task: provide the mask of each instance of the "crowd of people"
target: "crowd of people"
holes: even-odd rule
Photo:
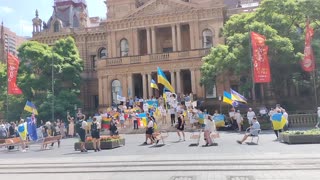
[[[146,128],[144,145],[158,143],[160,139],[159,128],[175,128],[177,132],[177,137],[179,141],[185,141],[185,127],[194,130],[201,130],[204,132],[205,146],[210,146],[214,143],[211,135],[216,132],[217,128],[215,122],[215,118],[221,114],[216,109],[212,115],[206,110],[202,110],[194,106],[191,95],[183,96],[183,101],[178,101],[177,96],[169,96],[166,100],[162,97],[156,99],[142,100],[137,98],[128,100],[115,107],[109,108],[103,112],[97,113],[87,118],[79,109],[76,117],[71,117],[68,111],[66,121],[58,119],[54,122],[46,121],[45,123],[42,119],[38,125],[42,139],[49,136],[60,136],[63,138],[79,136],[81,144],[81,151],[86,152],[85,146],[86,136],[92,136],[95,151],[100,151],[100,134],[103,130],[107,130],[111,136],[118,135],[118,128],[123,129],[132,128],[135,130],[141,128]],[[258,116],[269,116],[271,121],[274,114],[281,114],[286,120],[286,127],[290,125],[288,119],[288,114],[285,109],[277,105],[275,109],[271,108],[269,112],[265,109],[261,109],[255,112],[252,108],[248,108],[247,112],[241,114],[240,109],[231,108],[224,120],[225,124],[224,128],[229,128],[236,131],[241,132],[245,130],[243,125],[245,120],[248,127],[243,139],[236,142],[241,144],[250,136],[256,136],[260,128],[260,124],[258,120]],[[0,139],[15,137],[19,137],[17,130],[17,123],[13,122],[2,122],[0,124]],[[104,116],[111,119],[110,124],[107,129],[102,126],[102,117]],[[274,132],[278,140],[279,133],[284,129],[274,128]],[[139,116],[144,112],[146,115],[146,122],[144,125],[142,122],[143,117]],[[315,127],[318,127],[320,120],[320,108],[318,108],[318,122]],[[18,124],[23,123],[22,119]],[[57,145],[60,146],[60,141]],[[9,149],[14,148],[9,146]]]

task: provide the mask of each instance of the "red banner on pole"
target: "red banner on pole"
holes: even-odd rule
[[[268,56],[268,47],[265,43],[266,37],[255,32],[251,32],[251,37],[253,57],[252,59],[253,67],[254,82],[257,83],[267,83],[271,82],[271,76],[269,63]]]
[[[307,72],[310,72],[314,70],[315,68],[315,63],[313,51],[311,44],[312,39],[314,34],[314,30],[310,27],[309,22],[308,20],[307,22],[306,29],[305,46],[304,53],[304,57],[302,61],[301,62],[302,69]]]
[[[7,73],[8,89],[7,93],[10,94],[22,94],[22,93],[21,89],[17,86],[16,81],[19,65],[19,61],[16,57],[9,53],[8,52],[7,65]]]

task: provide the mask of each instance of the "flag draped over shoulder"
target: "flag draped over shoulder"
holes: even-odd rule
[[[19,124],[17,129],[20,136],[22,140],[26,140],[27,138],[27,123],[25,122],[21,124]]]
[[[232,89],[231,90],[231,98],[232,100],[244,103],[247,103],[247,99],[243,96],[237,92]]]
[[[267,83],[271,82],[271,76],[269,63],[268,56],[268,47],[265,43],[266,39],[265,36],[262,35],[255,32],[251,32],[252,53],[252,54],[254,81],[256,83]]]
[[[224,115],[222,114],[217,114],[219,115],[215,115],[214,114],[213,119],[215,123],[216,127],[225,127]]]
[[[7,64],[7,76],[8,86],[7,93],[12,95],[17,94],[17,95],[22,94],[22,90],[18,87],[16,83],[17,75],[19,67],[19,62],[18,58],[13,55],[10,53],[8,53]]]
[[[173,87],[172,87],[170,83],[167,79],[163,71],[158,67],[157,69],[157,73],[158,83],[164,85],[164,87],[168,89],[170,92],[174,93],[175,91]]]
[[[301,62],[302,69],[307,72],[310,72],[314,70],[315,68],[315,61],[313,51],[311,44],[312,38],[313,40],[314,31],[312,27],[310,27],[309,22],[310,21],[307,21],[306,28],[305,46],[304,53],[304,57],[302,61]]]
[[[35,106],[32,102],[28,101],[27,101],[25,106],[24,109],[26,111],[30,112],[31,113],[35,113],[33,114],[38,115],[38,112]]]
[[[233,102],[231,94],[225,91],[224,90],[223,98],[223,102],[224,102],[228,104],[233,105]]]
[[[152,79],[151,82],[150,87],[155,89],[159,89],[155,81]]]
[[[29,117],[27,117],[27,128],[28,134],[31,140],[33,141],[37,141],[38,138],[37,133],[36,121],[35,117],[33,116]]]
[[[272,115],[272,117],[271,117],[274,130],[278,130],[283,129],[285,125],[287,120],[285,118],[282,113],[274,113],[276,114]]]

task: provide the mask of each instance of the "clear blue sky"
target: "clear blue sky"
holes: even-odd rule
[[[53,9],[54,0],[0,0],[0,22],[2,19],[4,26],[10,28],[14,32],[21,36],[32,36],[32,20],[35,16],[35,11],[37,8],[39,12],[39,16],[42,20],[47,22],[51,15],[52,15]],[[97,16],[105,18],[106,14],[106,8],[104,0],[86,0],[87,2],[89,14],[90,17]]]

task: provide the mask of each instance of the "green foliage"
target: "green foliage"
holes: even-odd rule
[[[83,62],[80,58],[79,53],[74,40],[70,37],[58,40],[51,46],[34,41],[28,41],[22,44],[18,50],[19,51],[20,65],[17,81],[18,85],[23,91],[23,95],[17,96],[9,96],[9,120],[18,120],[22,115],[22,117],[30,115],[30,113],[23,111],[26,100],[32,101],[37,107],[39,114],[38,120],[42,119],[46,121],[52,119],[52,105],[54,101],[54,114],[55,118],[65,118],[68,110],[73,114],[74,104],[77,104],[79,108],[82,105],[78,98],[80,90],[81,80],[80,74],[83,70]],[[6,75],[5,66],[0,64],[0,78],[1,82],[6,82]],[[1,85],[0,88],[1,92],[0,99],[3,102],[6,97],[6,86]],[[1,102],[0,108],[2,112],[5,112],[5,108]],[[52,84],[54,84],[54,95],[52,91]],[[52,71],[54,76],[52,82]]]
[[[258,9],[253,12],[234,15],[227,21],[223,29],[223,35],[226,39],[226,45],[219,45],[213,48],[208,56],[203,58],[204,63],[201,69],[202,75],[202,84],[209,85],[216,82],[216,77],[226,72],[237,76],[241,79],[246,79],[242,83],[240,80],[240,88],[243,91],[248,90],[252,87],[251,60],[251,48],[249,36],[249,32],[253,31],[266,36],[266,43],[269,47],[268,55],[270,63],[272,79],[272,87],[274,87],[275,94],[279,96],[283,96],[283,90],[287,81],[297,82],[303,82],[301,77],[305,74],[301,68],[299,62],[303,56],[304,45],[306,17],[310,17],[312,23],[311,24],[315,29],[315,37],[313,43],[316,57],[320,58],[319,42],[320,36],[319,28],[320,14],[320,3],[316,0],[299,1],[293,0],[264,0]]]
[[[283,132],[284,134],[291,135],[320,135],[320,130],[318,129],[310,129],[312,130],[300,131],[287,131]]]

